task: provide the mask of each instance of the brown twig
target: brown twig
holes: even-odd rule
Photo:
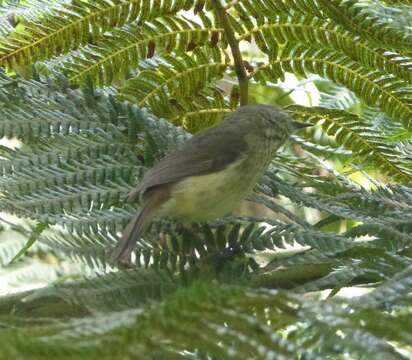
[[[235,66],[235,70],[238,80],[239,86],[240,106],[247,105],[248,101],[248,92],[249,88],[248,84],[249,80],[246,71],[242,57],[239,46],[239,42],[237,40],[233,29],[231,25],[225,9],[221,4],[220,0],[213,0],[213,3],[215,10],[216,15],[220,21],[224,29],[226,37],[232,53],[234,61]]]

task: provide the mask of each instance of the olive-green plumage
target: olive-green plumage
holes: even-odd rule
[[[233,211],[252,189],[271,161],[275,152],[286,140],[293,131],[306,125],[294,122],[286,113],[277,108],[267,105],[242,106],[227,117],[220,125],[194,136],[179,149],[164,157],[151,169],[147,172],[137,188],[130,193],[129,200],[134,202],[139,194],[143,194],[143,204],[139,213],[132,219],[111,255],[112,262],[130,263],[131,253],[137,241],[154,217],[165,216],[174,218],[184,223],[209,220],[224,216]]]

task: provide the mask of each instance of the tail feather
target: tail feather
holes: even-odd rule
[[[151,220],[153,216],[153,209],[149,202],[149,204],[144,204],[140,212],[137,213],[130,222],[125,229],[121,238],[115,247],[112,251],[110,257],[111,262],[117,264],[121,263],[126,265],[131,263],[131,254],[138,240],[142,234],[148,224]]]
[[[163,187],[145,193],[143,205],[141,211],[136,214],[125,229],[122,236],[113,250],[110,255],[110,261],[115,264],[120,264],[128,266],[132,265],[131,254],[138,240],[152,220],[158,209],[169,197],[169,187]]]

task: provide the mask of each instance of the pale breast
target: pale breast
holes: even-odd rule
[[[170,216],[185,221],[205,221],[224,216],[230,213],[237,207],[239,203],[252,189],[260,174],[255,173],[245,168],[245,162],[240,160],[221,171],[215,173],[199,176],[192,176],[178,182],[171,190],[172,195],[170,200],[164,205],[161,211],[163,215]]]

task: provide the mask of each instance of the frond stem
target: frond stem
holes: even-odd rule
[[[221,3],[220,0],[213,0],[213,5],[215,9],[216,16],[219,18],[225,32],[227,40],[231,49],[232,54],[235,65],[235,70],[238,80],[239,84],[240,104],[242,106],[248,104],[248,99],[249,81],[243,61],[239,46],[239,43],[236,38],[233,28],[227,15],[226,10]]]

